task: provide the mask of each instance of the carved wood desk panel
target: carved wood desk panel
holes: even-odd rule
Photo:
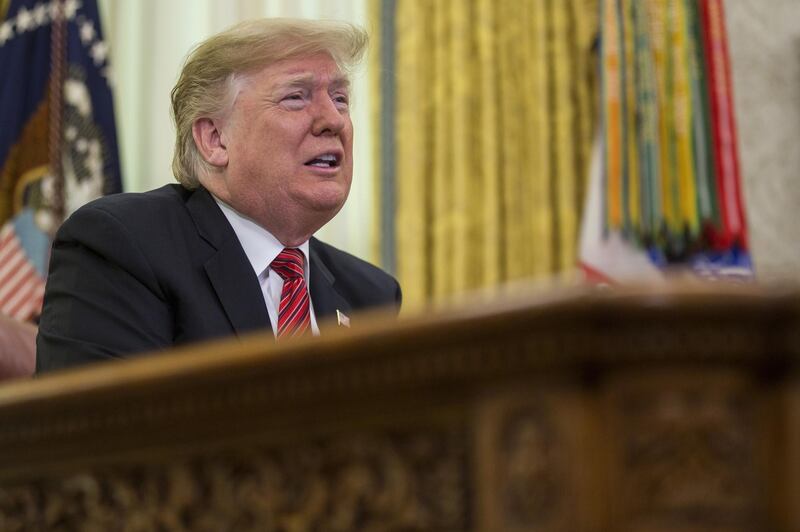
[[[800,292],[716,287],[702,290],[682,288],[657,291],[573,292],[483,305],[393,323],[376,316],[363,319],[362,327],[278,346],[266,335],[215,343],[0,386],[0,530],[173,531],[528,531],[800,531]]]

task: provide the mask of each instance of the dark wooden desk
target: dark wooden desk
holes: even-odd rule
[[[715,288],[611,292],[574,291],[489,304],[392,323],[373,316],[356,329],[277,346],[268,335],[179,349],[172,353],[115,363],[0,386],[0,530],[138,530],[391,531],[800,531],[800,291]]]

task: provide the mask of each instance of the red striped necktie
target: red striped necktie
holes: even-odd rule
[[[301,251],[295,248],[285,248],[273,261],[270,266],[284,281],[278,313],[277,338],[291,337],[304,334],[310,328],[310,315],[309,296],[304,276],[304,257]]]

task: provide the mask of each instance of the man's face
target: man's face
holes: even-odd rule
[[[273,232],[290,220],[322,226],[340,210],[348,195],[352,177],[352,154],[353,128],[349,113],[349,84],[331,57],[326,54],[281,61],[245,77],[231,113],[222,123],[221,143],[227,148],[228,162],[224,176],[224,190],[211,190],[238,211],[254,219]]]

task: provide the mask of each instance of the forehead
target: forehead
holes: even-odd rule
[[[255,72],[248,77],[257,83],[272,87],[303,85],[324,85],[345,86],[349,85],[348,77],[339,67],[332,57],[327,54],[316,54],[316,55],[284,59],[269,65]]]

